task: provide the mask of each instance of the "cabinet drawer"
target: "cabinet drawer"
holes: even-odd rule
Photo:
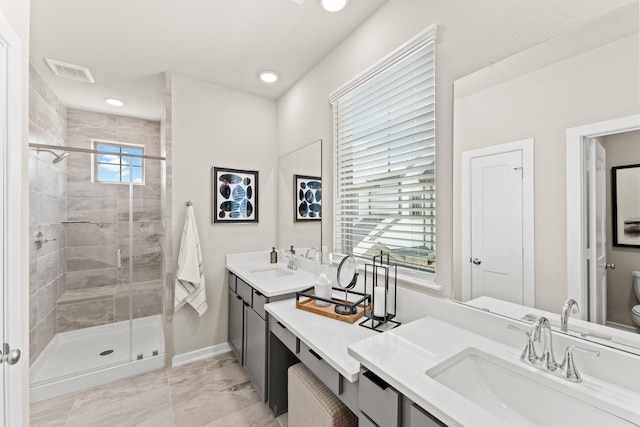
[[[359,376],[359,407],[365,414],[379,426],[391,427],[399,425],[400,403],[400,394],[372,372],[367,370],[362,370]]]
[[[409,422],[408,427],[446,427],[446,425],[429,413],[414,403],[411,403],[409,411]]]
[[[378,427],[375,423],[370,420],[364,413],[360,412],[359,414],[358,421],[358,427]]]
[[[228,272],[228,287],[234,292],[236,292],[236,280],[237,276],[231,272]]]
[[[252,287],[242,280],[243,279],[238,278],[236,280],[236,293],[241,296],[242,299],[251,305],[252,303],[252,294],[253,290]]]
[[[283,325],[279,322],[275,321],[274,317],[270,317],[270,330],[293,354],[297,354],[298,350],[297,341],[297,337],[291,332]]]
[[[264,306],[268,301],[267,302],[267,297],[262,294],[256,290],[254,288],[253,290],[253,307],[256,312],[264,319],[266,320],[266,313],[264,307]]]
[[[342,381],[340,374],[325,361],[314,351],[307,346],[304,342],[300,341],[300,350],[298,354],[298,358],[337,396],[342,393],[341,381]]]

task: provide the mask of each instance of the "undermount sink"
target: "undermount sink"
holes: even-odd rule
[[[249,270],[252,274],[262,278],[274,278],[290,276],[295,274],[295,272],[287,269],[281,268],[275,265],[271,266],[267,266],[254,268]]]
[[[596,407],[594,400],[586,402],[576,398],[576,388],[553,381],[541,374],[502,360],[477,349],[469,348],[430,369],[424,373],[443,385],[472,402],[513,425],[524,426],[580,425],[621,426],[635,425],[603,409]]]

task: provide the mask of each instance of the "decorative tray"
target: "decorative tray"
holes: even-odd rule
[[[358,298],[354,301],[349,301],[348,296],[346,300],[337,298],[325,299],[314,294],[314,286],[296,293],[296,307],[300,309],[345,322],[352,323],[363,317],[363,315],[371,310],[370,295],[355,291],[348,291],[348,295],[353,295]],[[337,313],[335,309],[338,305],[350,314],[345,314]],[[329,306],[318,306],[314,303],[318,300],[329,303]],[[339,292],[344,295],[344,289],[333,287],[331,291]]]

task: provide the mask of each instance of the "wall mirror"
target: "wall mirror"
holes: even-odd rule
[[[303,248],[321,248],[321,222],[322,189],[318,187],[316,177],[321,183],[322,169],[322,140],[317,140],[279,157],[278,162],[278,239],[277,243],[279,248],[287,248],[291,246]]]
[[[632,307],[640,303],[634,294],[632,271],[640,269],[640,248],[612,246],[611,224],[597,227],[578,226],[575,237],[568,237],[575,224],[571,216],[571,199],[576,196],[570,184],[575,173],[584,184],[595,177],[586,165],[591,158],[588,138],[582,138],[577,150],[569,150],[568,136],[572,131],[627,120],[625,125],[589,135],[599,137],[607,152],[607,161],[603,165],[605,180],[589,189],[582,188],[584,205],[595,203],[597,197],[602,197],[601,210],[594,217],[611,217],[611,168],[640,162],[640,124],[634,125],[640,113],[638,7],[636,3],[458,80],[454,83],[454,278],[453,299],[518,319],[539,315],[542,309],[557,326],[564,301],[568,298],[578,299],[581,310],[569,332],[605,344],[640,347],[640,327],[632,321]],[[616,264],[616,268],[606,270],[608,283],[605,288],[591,286],[579,296],[572,270],[572,245],[580,239],[587,246],[590,237],[592,248],[599,244],[608,255],[607,264]],[[596,263],[583,260],[580,267],[586,274]],[[593,314],[595,304],[599,305],[604,319]],[[587,320],[588,329],[578,329]],[[571,169],[571,164],[577,164],[577,172]],[[604,192],[594,193],[598,185]]]

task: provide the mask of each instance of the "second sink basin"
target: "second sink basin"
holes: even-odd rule
[[[578,425],[627,426],[634,424],[595,406],[593,402],[586,402],[575,398],[576,389],[551,380],[541,373],[533,372],[523,367],[508,363],[494,356],[474,348],[469,348],[428,370],[426,374],[453,391],[513,425],[526,426]]]

